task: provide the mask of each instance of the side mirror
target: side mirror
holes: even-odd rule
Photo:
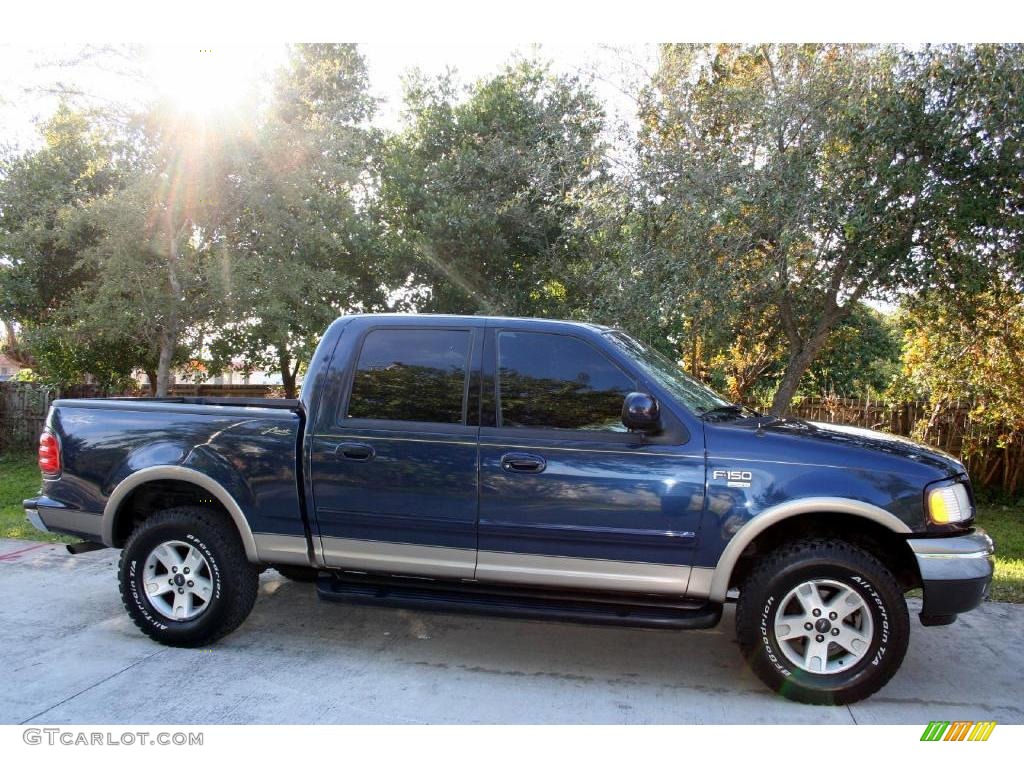
[[[629,430],[647,433],[657,432],[661,428],[660,417],[660,410],[658,402],[650,394],[639,392],[631,392],[625,396],[623,405],[621,418],[623,423]]]

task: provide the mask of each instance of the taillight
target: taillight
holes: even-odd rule
[[[51,432],[43,432],[40,437],[38,453],[38,464],[42,473],[46,475],[58,475],[61,471],[60,447],[57,439]]]

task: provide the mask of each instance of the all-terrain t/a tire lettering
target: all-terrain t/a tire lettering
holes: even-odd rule
[[[754,672],[772,689],[793,700],[815,704],[847,704],[866,698],[884,686],[900,666],[909,640],[909,617],[904,597],[894,577],[872,554],[841,540],[810,539],[789,544],[772,552],[748,575],[741,588],[737,611],[737,636],[744,655]]]
[[[258,589],[258,567],[248,562],[242,543],[231,522],[201,508],[184,506],[154,513],[134,530],[124,547],[119,564],[119,584],[122,600],[133,621],[145,634],[163,644],[182,647],[196,647],[212,643],[236,629],[245,619],[253,607]],[[155,552],[164,561],[190,551],[197,562],[202,562],[201,575],[165,571],[172,593],[196,587],[192,577],[208,586],[196,601],[198,608],[181,611],[178,619],[168,603],[147,593],[146,563],[153,563]]]

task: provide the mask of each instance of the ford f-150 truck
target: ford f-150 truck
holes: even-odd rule
[[[946,625],[984,600],[992,574],[993,542],[975,526],[972,488],[962,463],[934,449],[869,430],[759,415],[718,396],[656,351],[618,330],[590,324],[528,319],[419,315],[356,315],[337,319],[314,352],[299,400],[182,398],[57,400],[40,440],[41,494],[23,505],[36,527],[82,537],[78,550],[99,546],[121,548],[118,583],[125,608],[143,633],[164,644],[200,647],[238,628],[254,606],[260,571],[272,566],[287,577],[312,581],[327,599],[654,628],[710,628],[719,622],[724,604],[734,600],[739,647],[760,679],[786,697],[810,703],[848,703],[882,688],[899,667],[908,645],[909,619],[905,591],[921,588],[923,625]]]

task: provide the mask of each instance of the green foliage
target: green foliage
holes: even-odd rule
[[[101,392],[117,393],[132,386],[131,375],[141,356],[140,351],[124,344],[120,339],[112,341],[92,327],[80,322],[72,326],[35,326],[26,333],[26,345],[32,350],[37,366],[32,380],[59,389],[80,383],[88,376],[92,377]]]
[[[279,74],[270,112],[232,159],[229,188],[223,194],[232,198],[238,207],[224,224],[217,254],[218,267],[210,275],[218,302],[219,330],[209,346],[211,368],[220,369],[239,364],[242,369],[279,370],[288,396],[294,397],[296,374],[309,358],[326,326],[340,314],[357,309],[370,310],[383,305],[383,276],[365,219],[356,208],[356,200],[366,195],[362,177],[371,138],[365,124],[372,111],[364,61],[350,45],[294,46],[287,68]]]
[[[815,360],[809,365],[800,382],[798,396],[811,396],[832,392],[841,396],[883,398],[899,374],[902,354],[901,332],[895,320],[862,303],[857,303],[830,331]],[[786,370],[787,358],[785,343],[777,325],[753,315],[744,322],[738,318],[730,325],[738,334],[707,359],[704,376],[734,399],[755,401],[764,405],[770,402]]]
[[[649,325],[677,336],[694,373],[703,374],[708,350],[727,349],[739,338],[761,362],[773,337],[783,336],[786,360],[772,408],[783,411],[836,329],[864,297],[884,298],[926,287],[938,280],[967,280],[992,263],[1012,265],[1019,254],[1020,133],[1024,124],[1024,101],[1020,100],[1021,47],[940,48],[913,52],[862,46],[786,45],[782,46],[666,46],[660,67],[643,99],[639,154],[640,222],[630,226],[643,236],[643,248],[633,248],[617,279],[630,303],[649,295]],[[980,74],[991,66],[993,79]]]
[[[905,54],[909,74],[923,104],[923,117],[915,133],[916,148],[927,163],[928,179],[920,203],[922,223],[917,233],[922,264],[930,277],[929,288],[944,291],[952,288],[954,296],[986,291],[994,273],[1014,276],[1018,289],[1024,282],[1024,176],[1021,172],[1024,153],[1024,45],[935,46],[916,54]]]
[[[131,174],[124,187],[97,200],[81,214],[100,235],[95,243],[82,251],[81,259],[95,277],[75,291],[61,314],[62,326],[57,334],[49,337],[54,354],[48,356],[63,374],[75,370],[72,361],[93,365],[86,372],[113,382],[127,369],[138,368],[152,372],[160,368],[162,355],[168,367],[187,358],[189,341],[198,346],[200,331],[210,323],[212,298],[207,290],[210,247],[195,235],[193,212],[181,210],[188,205],[185,188],[193,183],[140,169]],[[87,348],[68,354],[58,349],[83,346]]]
[[[553,75],[535,62],[520,62],[491,79],[476,83],[462,102],[450,78],[413,80],[407,91],[408,126],[401,134],[384,139],[379,160],[380,190],[376,205],[388,251],[409,277],[404,299],[423,311],[508,313],[544,316],[566,314],[570,307],[565,279],[583,253],[582,222],[587,216],[586,199],[606,171],[600,135],[604,115],[592,94],[575,78]]]
[[[884,395],[899,372],[902,350],[899,329],[892,319],[865,305],[859,304],[836,325],[815,361],[810,365],[801,382],[801,392],[806,395],[833,392],[842,395],[880,397]]]
[[[1024,294],[998,278],[985,291],[961,295],[954,301],[948,294],[933,292],[906,301],[902,317],[904,328],[904,379],[900,384],[902,392],[930,400],[934,409],[948,408],[960,399],[974,403],[970,418],[984,429],[975,436],[968,436],[967,452],[979,449],[969,440],[995,434],[999,446],[1024,438]]]
[[[96,231],[74,214],[113,188],[119,177],[114,141],[90,117],[61,104],[53,116],[41,128],[43,146],[37,151],[5,158],[0,165],[0,277],[0,318],[25,324],[46,322],[76,288],[90,276],[79,265],[81,251],[96,241]]]
[[[899,159],[898,149],[907,140],[907,110],[913,106],[900,91],[892,53],[848,46],[668,47],[645,101],[641,139],[641,179],[655,203],[647,213],[654,221],[653,258],[644,263],[656,271],[647,282],[659,286],[658,304],[683,315],[700,342],[716,345],[724,339],[744,338],[764,348],[765,340],[781,335],[785,340],[785,365],[775,406],[783,409],[836,326],[865,295],[895,288],[902,278],[912,230],[903,212],[905,199],[916,191],[918,178],[911,158]]]
[[[522,60],[464,89],[449,76],[409,78],[403,130],[389,135],[368,127],[375,108],[364,59],[353,45],[293,46],[264,103],[237,114],[185,115],[165,104],[153,104],[127,124],[62,105],[42,128],[41,147],[0,161],[0,313],[7,352],[56,385],[92,377],[116,389],[132,369],[143,369],[164,389],[171,370],[189,364],[195,375],[231,368],[280,372],[289,395],[325,326],[340,313],[386,308],[574,317],[621,325],[735,398],[768,398],[781,411],[794,395],[830,389],[846,394],[878,394],[892,378],[898,351],[890,322],[865,307],[865,299],[903,300],[907,373],[891,392],[916,392],[939,403],[976,396],[985,423],[1017,424],[1012,353],[996,320],[1020,310],[1010,297],[1024,282],[1024,173],[1024,47],[1017,45],[894,47],[834,45],[665,45],[656,73],[638,94],[640,133],[616,155],[608,151],[606,117],[586,82]],[[944,303],[978,312],[961,325]],[[948,325],[957,329],[948,345],[933,340]]]

